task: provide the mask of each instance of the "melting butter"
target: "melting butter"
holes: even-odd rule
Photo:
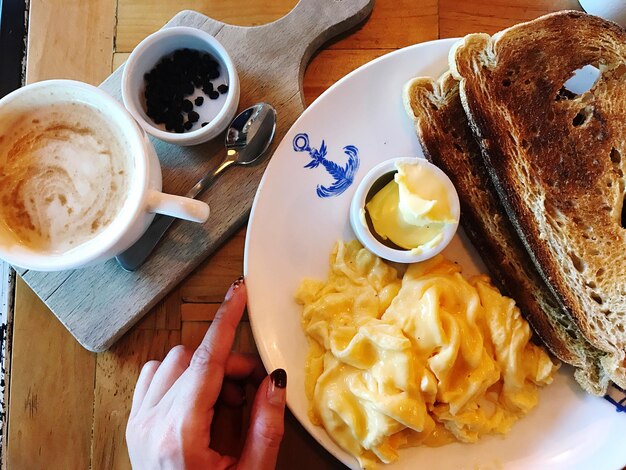
[[[396,166],[397,171],[393,180],[380,190],[366,205],[366,209],[369,214],[374,229],[379,236],[385,240],[389,240],[400,247],[409,250],[419,251],[436,246],[443,238],[443,231],[447,225],[457,223],[453,215],[447,188],[438,176],[429,168],[418,163],[398,162]]]

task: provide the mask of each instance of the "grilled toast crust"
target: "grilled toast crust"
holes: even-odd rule
[[[460,80],[461,101],[483,152],[486,166],[507,212],[539,271],[563,308],[567,310],[589,342],[607,353],[602,359],[602,366],[616,384],[626,387],[626,233],[621,220],[625,193],[626,143],[626,31],[615,24],[580,12],[567,11],[548,15],[510,28],[494,35],[476,34],[467,36],[450,51],[450,69],[455,79]],[[589,91],[569,99],[563,99],[559,91],[576,70],[589,64],[599,67],[602,75]]]
[[[482,160],[479,147],[472,133],[459,97],[458,83],[448,72],[438,80],[427,78],[416,78],[407,83],[403,91],[403,100],[407,112],[412,119],[421,145],[427,158],[442,169],[451,179],[459,193],[462,213],[461,222],[465,231],[483,259],[494,279],[514,299],[537,334],[554,355],[563,361],[577,367],[576,378],[586,391],[599,395],[605,394],[609,382],[599,365],[600,352],[588,343],[574,322],[560,307],[536,270],[501,204]]]

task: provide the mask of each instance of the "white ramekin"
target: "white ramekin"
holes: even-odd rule
[[[186,146],[199,144],[214,138],[225,130],[235,115],[239,103],[240,91],[239,79],[234,63],[225,49],[213,36],[199,29],[190,27],[171,27],[162,29],[145,38],[131,53],[124,67],[122,78],[122,96],[124,105],[146,132],[157,138],[170,143]],[[226,72],[228,88],[226,99],[220,111],[206,126],[188,132],[178,133],[161,129],[147,116],[144,93],[145,89],[144,75],[154,68],[160,60],[177,50],[186,48],[198,50],[208,53],[214,57],[220,65],[221,70]]]
[[[450,242],[456,233],[460,216],[460,206],[457,192],[453,184],[445,173],[436,166],[424,159],[413,157],[401,157],[385,161],[372,168],[364,177],[359,184],[351,202],[350,211],[350,222],[357,239],[370,251],[380,257],[387,260],[400,263],[415,263],[429,259],[440,253]],[[380,242],[371,232],[365,220],[365,207],[370,189],[381,178],[397,172],[396,163],[406,163],[417,164],[427,167],[440,181],[446,188],[452,215],[457,222],[447,225],[443,230],[443,235],[441,241],[432,247],[424,248],[418,253],[408,250],[394,249]]]
[[[111,258],[126,250],[140,237],[153,220],[155,212],[197,222],[205,222],[209,215],[209,206],[202,201],[162,193],[162,178],[160,164],[154,148],[144,132],[121,104],[103,91],[91,85],[71,80],[48,80],[29,85],[15,91],[0,100],[0,124],[9,127],[12,115],[56,103],[80,102],[95,108],[111,125],[112,130],[124,141],[133,170],[126,201],[118,214],[107,227],[93,238],[68,251],[58,253],[47,251],[37,251],[18,242],[4,223],[0,223],[0,258],[15,266],[38,271],[57,271],[82,267]]]

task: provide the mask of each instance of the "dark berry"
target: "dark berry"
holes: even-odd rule
[[[197,122],[199,119],[199,115],[198,113],[194,111],[190,111],[188,114],[188,120],[191,122]]]
[[[209,68],[207,75],[211,80],[218,78],[220,75],[219,71],[217,67],[213,67]]]
[[[183,126],[185,130],[190,130],[192,128],[193,124],[193,122],[191,121],[186,121]]]
[[[143,75],[145,86],[144,94],[146,114],[156,123],[165,124],[166,129],[179,132],[189,126],[189,113],[193,112],[194,103],[199,107],[207,96],[198,97],[194,99],[184,99],[194,94],[196,87],[201,88],[205,94],[215,99],[219,96],[210,80],[220,75],[220,64],[209,54],[192,49],[186,48],[177,50],[168,56],[163,58],[149,71]],[[186,120],[183,113],[187,113]]]
[[[208,95],[210,99],[214,100],[218,98],[219,98],[219,92],[215,91],[211,91]]]
[[[188,49],[178,49],[180,50],[176,50],[173,54],[173,60],[176,61],[180,61],[186,53],[187,50],[188,52]]]
[[[178,124],[174,129],[176,133],[182,133],[184,132],[184,128],[182,124]]]
[[[192,110],[193,108],[193,104],[190,100],[186,99],[184,100],[183,101],[181,107],[183,111],[188,112]]]
[[[209,123],[207,122],[203,122],[201,125],[201,127],[203,127],[207,125]]]
[[[224,94],[228,92],[228,86],[224,84],[220,85],[219,85],[217,89],[221,94]]]

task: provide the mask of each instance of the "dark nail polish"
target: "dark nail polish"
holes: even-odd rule
[[[244,283],[244,277],[243,275],[239,277],[234,281],[233,285],[235,288],[240,286],[240,285]]]
[[[245,277],[241,276],[234,281],[228,290],[225,296],[226,301],[231,299],[234,294],[234,292],[238,290],[238,289],[244,282],[244,278]]]
[[[272,383],[278,388],[282,389],[286,388],[287,382],[287,375],[285,369],[280,368],[273,371],[270,376]]]

